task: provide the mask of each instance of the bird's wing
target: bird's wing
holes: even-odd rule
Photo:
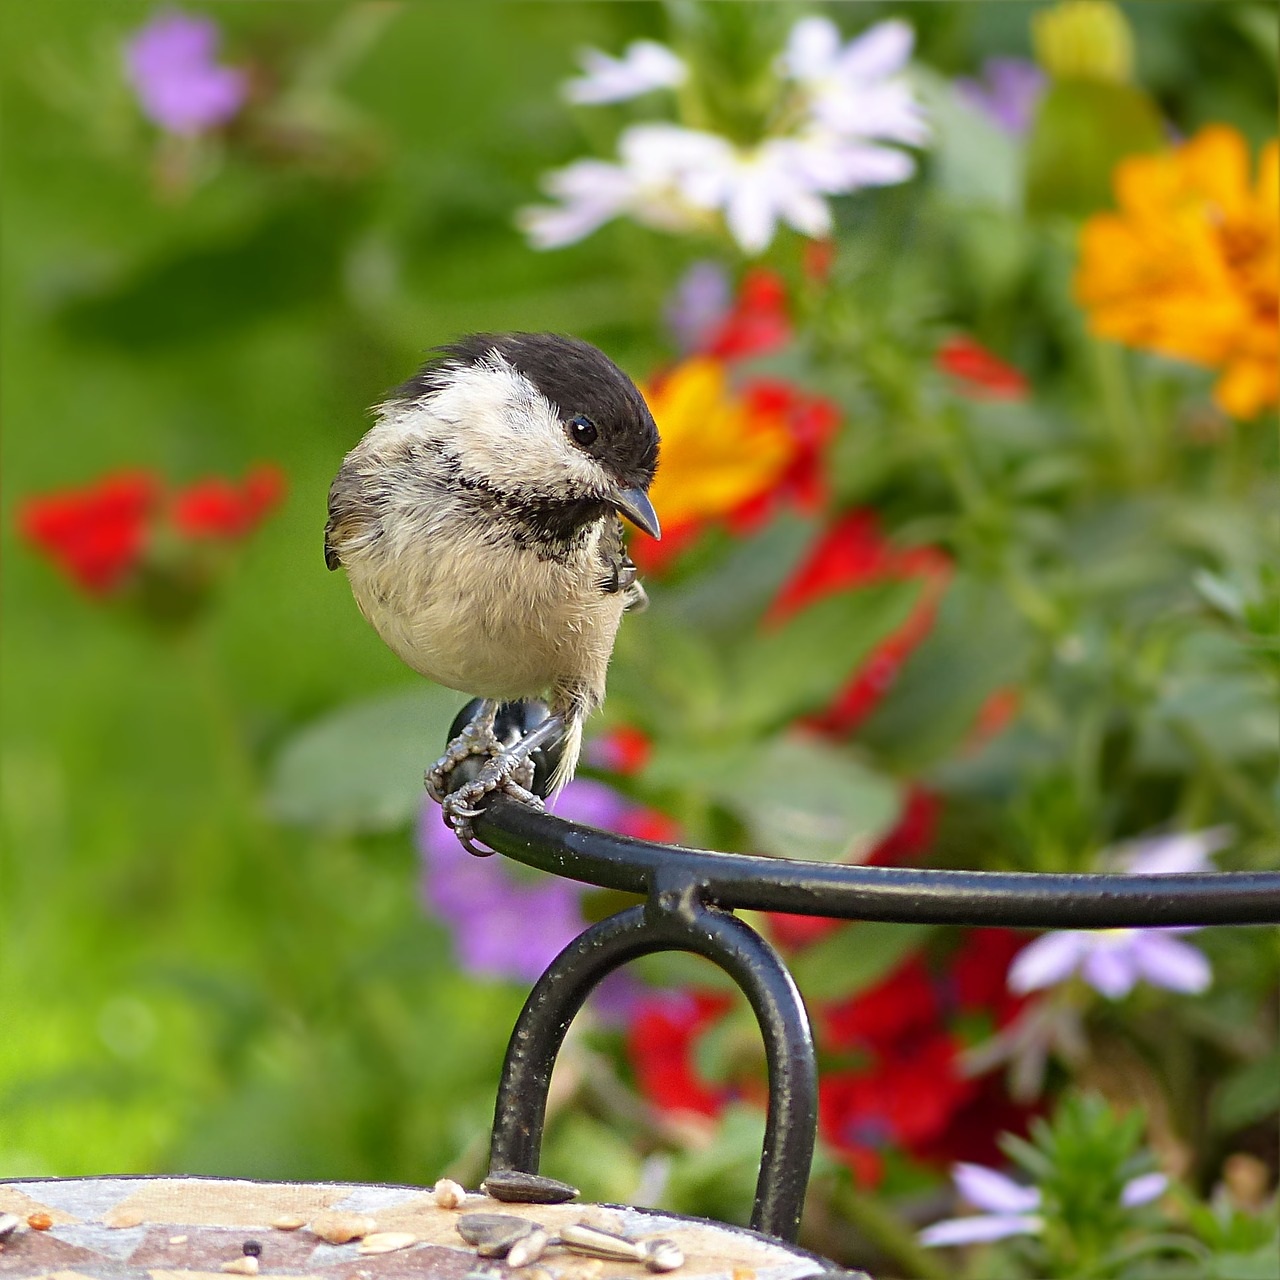
[[[613,517],[607,521],[598,549],[603,568],[600,580],[600,589],[607,594],[623,593],[625,611],[639,611],[647,605],[648,598],[638,578],[637,568],[627,552],[621,518]]]
[[[367,543],[377,537],[381,528],[377,510],[371,502],[357,470],[349,463],[344,463],[330,488],[328,498],[328,516],[324,533],[324,550],[326,567],[334,571],[343,564],[344,552],[355,545]]]

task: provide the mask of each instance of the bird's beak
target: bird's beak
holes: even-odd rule
[[[615,491],[611,500],[617,511],[656,540],[661,540],[661,532],[658,517],[645,491],[637,487]]]

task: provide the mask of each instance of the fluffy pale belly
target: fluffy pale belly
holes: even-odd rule
[[[621,596],[596,592],[580,595],[566,589],[566,580],[541,563],[531,571],[479,579],[481,586],[474,590],[449,590],[443,581],[420,582],[411,593],[384,590],[373,575],[349,571],[353,592],[360,608],[386,644],[412,669],[440,684],[475,695],[508,700],[539,695],[553,689],[582,685],[602,697],[604,676],[622,613]]]

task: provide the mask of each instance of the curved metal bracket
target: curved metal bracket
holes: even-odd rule
[[[774,949],[757,933],[732,914],[699,901],[695,885],[684,877],[663,877],[645,905],[629,908],[589,928],[560,953],[535,985],[516,1023],[502,1070],[495,1111],[490,1166],[537,1173],[549,1086],[555,1060],[570,1024],[592,990],[606,976],[629,961],[657,951],[676,950],[701,954],[727,972],[745,993],[758,1020],[765,1042],[769,1079],[769,1102],[761,1161],[751,1221],[754,1228],[791,1242],[796,1241],[815,1142],[817,1118],[817,1070],[808,1016],[794,981]]]

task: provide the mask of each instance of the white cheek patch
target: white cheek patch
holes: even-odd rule
[[[465,471],[501,493],[528,490],[606,493],[612,486],[609,476],[597,462],[572,444],[554,408],[531,382],[495,353],[485,363],[451,370],[448,384],[419,403],[386,405],[379,425],[393,435],[409,434],[424,436],[439,444],[444,453],[462,462]]]

